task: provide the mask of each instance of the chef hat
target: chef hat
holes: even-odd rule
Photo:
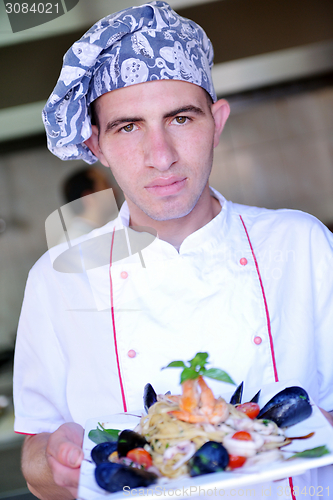
[[[183,18],[173,11],[167,3],[160,1],[155,1],[143,5],[129,8],[101,19],[74,44],[65,55],[59,79],[43,110],[43,120],[46,130],[48,147],[50,151],[63,160],[82,159],[90,164],[96,162],[97,158],[84,143],[92,134],[89,104],[100,96],[110,91],[138,83],[162,79],[180,80],[198,85],[205,89],[215,102],[216,98],[211,76],[211,68],[213,64],[213,48],[203,29],[193,21]]]

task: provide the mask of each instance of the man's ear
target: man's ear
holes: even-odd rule
[[[219,143],[220,136],[222,132],[230,113],[230,107],[227,101],[222,98],[212,105],[211,110],[215,122],[214,145],[215,148]]]
[[[109,167],[109,166],[100,148],[99,143],[99,133],[98,128],[96,125],[92,125],[92,134],[89,139],[86,140],[85,143],[92,152],[99,160],[104,166]]]

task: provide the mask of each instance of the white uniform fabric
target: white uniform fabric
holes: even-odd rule
[[[75,239],[87,234],[98,227],[89,220],[82,217],[76,216],[71,221],[70,225],[66,227],[67,232],[71,240]],[[66,240],[65,234],[59,239],[59,243],[64,243]]]
[[[172,360],[189,360],[196,352],[207,351],[212,365],[224,369],[238,383],[245,381],[245,400],[252,397],[264,384],[296,378],[318,405],[329,411],[333,409],[333,372],[331,356],[333,349],[333,308],[331,304],[333,285],[333,235],[315,218],[302,212],[287,210],[270,210],[233,204],[213,190],[223,209],[212,221],[186,238],[178,251],[168,243],[157,239],[142,251],[143,265],[139,254],[81,273],[61,273],[54,270],[49,253],[45,254],[31,270],[27,285],[17,338],[14,386],[15,410],[15,431],[26,433],[52,432],[65,421],[75,421],[84,426],[87,419],[126,410],[131,411],[141,408],[143,387],[149,381],[158,392],[172,391],[179,394],[179,370],[160,370]],[[128,206],[124,204],[117,219],[89,234],[89,238],[120,229],[129,224]],[[316,471],[294,479],[294,484],[316,485]],[[210,385],[216,394],[231,389],[227,384],[211,381]],[[135,351],[135,357],[129,357],[129,351]],[[276,498],[292,498],[276,494]]]

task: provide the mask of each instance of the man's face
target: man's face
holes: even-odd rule
[[[218,143],[219,132],[216,131],[215,122],[204,90],[196,85],[180,81],[162,80],[130,86],[102,95],[95,104],[99,122],[99,146],[94,152],[103,164],[110,167],[129,204],[130,212],[142,212],[151,218],[160,221],[181,218],[190,213],[196,205],[207,185],[212,166],[214,144]]]

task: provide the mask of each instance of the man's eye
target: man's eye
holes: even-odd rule
[[[134,130],[135,124],[133,123],[131,123],[121,128],[122,131],[128,132],[132,132]]]
[[[188,118],[184,116],[177,116],[175,119],[178,124],[185,124],[187,122]]]

